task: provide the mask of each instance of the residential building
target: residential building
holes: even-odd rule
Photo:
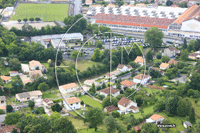
[[[101,83],[94,81],[97,79],[93,79],[89,80],[85,80],[84,83],[84,84],[88,86],[92,86],[93,82],[95,85],[95,86],[99,86],[100,84]]]
[[[3,114],[1,115],[0,116],[0,126],[5,126],[5,125],[4,121],[7,114]]]
[[[25,85],[28,83],[32,83],[33,82],[30,76],[28,75],[20,75],[20,78],[24,86]]]
[[[137,85],[136,83],[128,80],[123,80],[125,81],[120,82],[121,86],[121,89],[125,91],[127,88],[134,89],[136,89]]]
[[[120,94],[120,90],[112,87],[108,87],[108,88],[103,89],[99,91],[99,95],[104,95],[105,97],[109,96],[107,95],[110,94],[114,97],[115,97]]]
[[[175,59],[170,59],[168,63],[170,65],[175,64],[173,65],[177,65],[178,61],[174,60]]]
[[[109,114],[113,111],[116,110],[120,109],[119,108],[114,106],[115,105],[112,105],[108,106],[103,109],[104,111],[105,112]]]
[[[6,114],[6,105],[0,105],[0,109],[4,111]]]
[[[20,102],[25,102],[31,100],[37,101],[42,99],[42,92],[38,90],[36,91],[25,92],[21,93],[15,94],[15,100],[19,101]]]
[[[163,54],[162,52],[162,56],[175,57],[176,55],[180,55],[180,50],[179,50],[172,46],[168,47],[170,48],[165,48]]]
[[[169,64],[167,63],[161,63],[160,65],[160,69],[164,70],[169,68]]]
[[[21,64],[21,69],[23,73],[29,73],[29,65],[27,64]]]
[[[140,75],[135,75],[137,76],[133,77],[133,82],[139,84],[137,83],[141,84],[140,83],[143,85],[144,85],[149,82],[149,81],[151,77],[152,76],[142,74],[138,74]]]
[[[60,89],[61,93],[65,94],[66,93],[70,93],[78,90],[79,88],[77,84],[75,83],[71,83],[67,84],[64,85],[60,86],[59,87],[59,91]]]
[[[122,72],[119,70],[114,70],[116,71],[109,72],[105,74],[105,78],[108,79],[110,78],[115,79],[117,75],[118,75]]]
[[[20,73],[17,71],[9,71],[10,76],[12,77],[13,76],[22,75],[22,73]]]
[[[144,64],[144,60],[142,56],[137,56],[135,60],[133,61],[136,63],[140,65],[141,66],[145,65]]]
[[[137,103],[130,100],[127,98],[123,97],[119,100],[118,105],[118,107],[120,111],[120,114],[127,114],[131,112],[136,113],[140,112],[139,111],[139,108],[137,107]]]
[[[140,133],[141,131],[141,127],[137,126],[134,127],[134,128],[137,133]]]
[[[188,56],[189,59],[194,59],[192,60],[199,59],[200,57],[200,51],[195,51],[197,52],[190,53]]]
[[[184,121],[183,124],[183,125],[186,129],[188,127],[192,128],[192,124],[188,121]]]
[[[73,110],[80,109],[80,104],[81,100],[79,98],[75,97],[69,97],[71,98],[66,98],[64,101],[64,107],[69,111]]]
[[[37,67],[39,70],[43,70],[44,66],[38,61],[33,60],[29,62],[29,67],[31,71],[36,70]]]
[[[92,0],[86,0],[85,3],[87,5],[92,5]]]
[[[122,72],[130,71],[132,68],[129,64],[128,66],[122,64],[118,64],[117,69],[118,70]]]
[[[11,133],[15,127],[16,130],[17,128],[17,132],[20,133],[20,129],[18,128],[14,125],[4,125],[6,126],[2,126],[0,129],[0,133]]]
[[[11,77],[9,76],[1,76],[1,79],[5,82],[3,83],[8,83],[12,81]]]
[[[52,108],[50,107],[54,105],[53,101],[47,98],[43,99],[43,104],[45,108]]]
[[[43,75],[41,71],[42,70],[32,70],[34,71],[29,71],[29,76],[32,78],[34,78],[35,75],[36,77],[38,77],[36,76],[43,77]]]
[[[146,119],[146,123],[153,123],[160,124],[164,121],[164,117],[156,114],[153,114],[150,118]]]
[[[151,68],[160,72],[163,77],[165,73],[164,71],[159,69],[160,68],[153,67]]]

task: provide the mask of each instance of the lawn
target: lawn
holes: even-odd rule
[[[193,99],[195,98],[187,98],[191,101],[192,105],[192,106],[195,110],[196,115],[199,116],[200,116],[200,102],[200,98]],[[196,104],[195,101],[196,99],[199,99],[197,100],[199,100]]]
[[[47,63],[40,63],[43,65],[47,68],[49,68],[49,64]]]
[[[144,107],[143,109],[144,113],[141,115],[140,111],[139,113],[130,113],[126,115],[133,115],[136,119],[141,118],[144,116],[142,115],[146,115],[154,112],[153,107],[155,106],[147,106],[149,107]]]
[[[68,11],[69,5],[67,4],[19,4],[19,5],[16,10],[13,16],[12,16],[11,20],[16,20],[20,19],[23,20],[25,18],[29,19],[30,18],[34,18],[38,17],[42,19],[44,21],[63,21],[68,15]]]
[[[1,67],[0,70],[1,75],[7,75],[9,73],[10,69],[10,67]]]
[[[6,104],[9,105],[13,105],[12,101],[7,98],[9,97],[6,97]]]
[[[79,69],[81,71],[87,70],[88,67],[92,67],[94,65],[100,64],[101,66],[102,63],[93,62],[93,61],[85,59],[86,60],[79,60],[77,63],[77,69]],[[66,60],[63,62],[64,64],[60,64],[63,65],[65,64],[67,66],[68,65],[71,63],[71,60]],[[76,62],[74,61],[73,62],[76,66]]]
[[[102,109],[102,107],[101,103],[89,97],[84,95],[84,96],[79,97],[80,100],[84,102],[84,103],[90,105],[88,106],[97,107],[101,109]]]
[[[46,91],[48,92],[43,92],[43,94],[42,98],[44,99],[44,98],[57,99],[61,97],[61,94],[57,92],[59,91],[50,92],[52,91]]]
[[[75,119],[70,116],[67,116],[67,118],[71,121],[72,121],[73,124],[76,129],[83,129],[88,128],[88,126],[86,123],[85,125],[83,121],[79,119]]]

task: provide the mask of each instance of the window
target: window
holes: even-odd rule
[[[73,106],[73,104],[70,105]]]
[[[1,101],[1,104],[5,102],[3,101]]]

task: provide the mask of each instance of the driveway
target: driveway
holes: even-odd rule
[[[181,83],[186,83],[187,79],[186,81],[187,76],[185,75],[181,75],[181,77],[180,78],[176,78],[172,80],[170,80],[174,82],[179,81]]]

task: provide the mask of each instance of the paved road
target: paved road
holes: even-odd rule
[[[82,0],[74,0],[74,16],[78,14],[81,14],[81,8]]]

